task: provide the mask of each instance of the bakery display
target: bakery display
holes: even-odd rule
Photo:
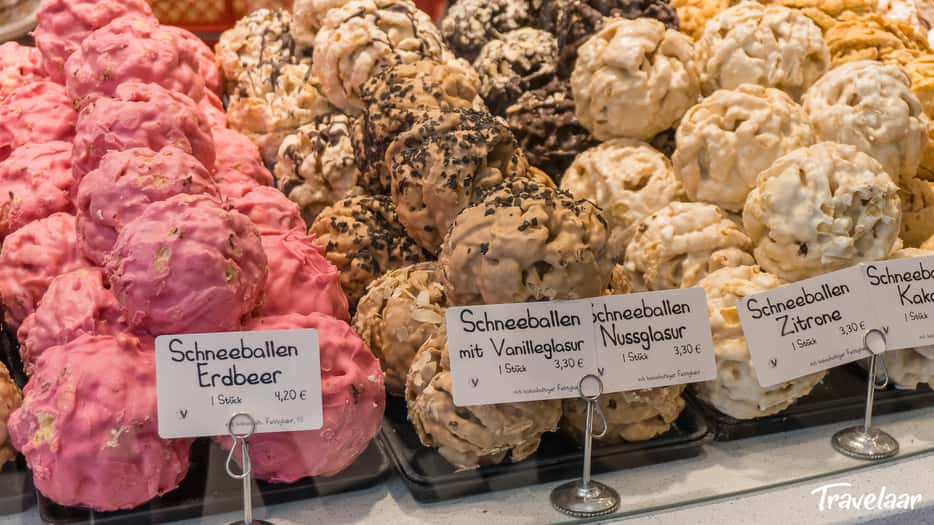
[[[0,186],[3,190],[0,194],[0,243],[8,235],[32,222],[60,212],[67,213],[74,213],[72,197],[76,184],[71,167],[72,146],[69,142],[53,141],[51,142],[26,144],[14,150],[8,158],[0,163]]]
[[[761,270],[755,266],[739,266],[717,270],[699,281],[707,296],[708,311],[718,372],[716,380],[691,385],[693,390],[701,400],[725,414],[737,419],[751,419],[779,413],[809,393],[825,376],[826,372],[816,373],[768,388],[761,387],[757,380],[739,318],[736,305],[741,298],[775,288],[785,284],[779,277]]]
[[[825,142],[797,150],[779,159],[759,176],[756,187],[750,192],[743,211],[743,225],[753,243],[756,261],[765,270],[787,281],[795,281],[853,265],[859,262],[883,259],[890,253],[898,235],[901,218],[897,186],[878,162],[852,146]]]
[[[404,395],[406,376],[416,353],[425,341],[440,330],[445,323],[446,298],[436,262],[425,262],[396,269],[388,272],[370,284],[366,293],[357,305],[353,321],[353,328],[367,344],[379,359],[385,375],[385,383],[390,394],[400,396]]]
[[[558,53],[557,39],[550,32],[524,27],[504,34],[500,38],[491,40],[483,46],[473,64],[481,80],[480,93],[490,111],[497,115],[504,116],[507,108],[517,101],[522,94],[541,87],[555,78]]]
[[[815,133],[804,110],[782,91],[753,84],[743,84],[734,89],[717,90],[688,111],[677,128],[677,144],[672,160],[675,173],[684,186],[688,199],[711,203],[731,212],[741,211],[749,191],[755,186],[758,175],[780,157],[796,149],[815,143]]]
[[[5,98],[0,101],[0,161],[9,157],[13,150],[26,144],[59,141],[71,142],[75,137],[75,127],[78,117],[63,87],[50,81],[40,80],[15,89]]]
[[[599,444],[608,445],[638,441],[645,441],[666,433],[685,407],[685,401],[682,395],[686,385],[673,386],[607,394],[600,397],[598,401],[605,418],[607,426],[605,436],[593,439]],[[579,441],[583,440],[586,424],[586,403],[579,399],[565,399],[563,403],[563,416],[562,427]]]
[[[0,363],[0,466],[4,465],[15,458],[16,453],[11,443],[9,430],[7,425],[10,415],[22,404],[22,394],[19,388],[14,382],[11,377],[8,369],[4,364]]]
[[[700,73],[700,84],[704,95],[709,95],[718,89],[732,89],[746,83],[781,89],[797,100],[830,66],[830,54],[819,27],[799,11],[778,5],[763,6],[759,3],[747,1],[722,11],[708,22],[701,37],[698,41],[696,59]]]
[[[694,59],[694,46],[687,36],[665,27],[661,22],[649,19],[628,20],[621,18],[607,20],[603,29],[580,46],[571,80],[578,119],[597,139],[628,138],[647,140],[673,126],[697,100],[700,92]]]
[[[16,89],[28,84],[46,79],[47,75],[41,62],[42,56],[37,48],[24,46],[14,42],[10,41],[0,44],[0,100],[4,99]]]

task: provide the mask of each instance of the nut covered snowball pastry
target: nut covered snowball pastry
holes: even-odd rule
[[[48,0],[43,3],[36,16],[38,25],[32,34],[37,47],[42,54],[42,65],[52,80],[60,84],[65,84],[66,76],[64,67],[67,59],[79,48],[87,36],[118,18],[127,15],[152,16],[151,8],[147,0]]]
[[[149,205],[141,215],[125,226],[119,235],[107,263],[108,278],[132,328],[145,330],[154,335],[181,333],[202,333],[239,330],[242,319],[261,304],[263,288],[267,275],[267,262],[258,231],[248,218],[235,211],[226,212],[216,200],[206,196],[181,194]]]
[[[72,146],[69,142],[54,141],[50,142],[26,144],[14,150],[8,158],[0,163],[0,186],[3,190],[0,194],[0,242],[9,234],[30,223],[58,212],[73,213],[72,193],[76,185],[71,166]]]
[[[625,266],[634,290],[639,291],[654,291],[693,287],[706,275],[720,268],[754,264],[751,240],[722,209],[710,204],[698,203],[673,202],[639,222],[635,228],[635,233],[626,250]]]
[[[157,85],[129,82],[119,85],[113,98],[98,98],[79,114],[73,146],[73,171],[79,179],[98,167],[103,156],[112,150],[124,150],[137,147],[146,147],[157,152],[167,146],[173,146],[195,157],[211,172],[214,168],[216,152],[213,137],[206,121],[193,102],[187,96],[169,91]]]
[[[215,127],[211,129],[216,151],[215,169],[213,175],[219,194],[226,199],[241,197],[256,186],[272,186],[274,181],[272,175],[265,166],[258,148],[250,139],[241,133],[232,129]]]
[[[606,394],[599,398],[600,407],[606,419],[607,429],[606,433],[602,438],[593,437],[598,444],[609,445],[638,441],[645,441],[666,433],[685,407],[685,402],[682,396],[686,385],[677,385],[664,387]],[[563,402],[564,416],[562,427],[568,431],[579,441],[583,441],[586,425],[586,403],[578,399],[565,399]]]
[[[730,0],[672,0],[671,5],[676,9],[678,17],[680,31],[686,34],[695,40],[699,39],[702,35],[707,21],[714,17],[720,12],[728,8],[731,4]]]
[[[305,225],[297,205],[275,188],[267,186],[256,186],[251,188],[242,195],[228,199],[227,207],[240,213],[250,219],[260,234],[281,234],[297,228],[304,229]]]
[[[918,99],[911,91],[909,78],[900,67],[867,60],[847,63],[831,70],[814,84],[803,97],[803,105],[810,117],[819,140],[852,145],[877,160],[896,183],[903,184],[915,177],[928,141],[929,121]]]
[[[32,314],[24,320],[16,334],[20,345],[20,354],[27,374],[32,375],[37,360],[47,349],[69,343],[83,335],[110,335],[126,331],[126,323],[120,306],[106,282],[106,278],[102,269],[88,267],[59,275],[53,280]]]
[[[25,318],[34,312],[38,303],[56,276],[91,265],[81,254],[76,241],[75,216],[64,213],[55,213],[46,218],[32,222],[6,237],[0,249],[0,294],[4,308],[4,321],[8,327],[15,330]]]
[[[309,225],[323,209],[350,195],[357,183],[358,174],[351,137],[354,119],[338,113],[330,113],[319,117],[297,129],[294,133],[285,138],[279,148],[275,170],[278,186],[287,197],[298,205],[302,216]]]
[[[48,77],[41,63],[42,59],[41,54],[37,48],[25,46],[13,41],[8,41],[0,45],[0,100],[4,99],[16,89],[25,85],[38,81],[46,80]]]
[[[569,193],[551,188],[527,179],[512,179],[490,191],[480,203],[466,209],[458,215],[445,239],[439,259],[439,267],[449,305],[498,304],[597,297],[607,288],[614,266],[609,252],[607,223],[601,211],[589,201],[577,200]]]
[[[528,91],[542,87],[555,78],[558,53],[557,39],[550,32],[524,27],[504,34],[484,45],[473,64],[481,80],[480,92],[489,109],[496,115],[505,116],[506,109],[517,101],[522,94]]]
[[[315,39],[312,74],[322,81],[321,90],[331,103],[348,114],[356,114],[365,109],[359,95],[361,88],[370,78],[386,68],[398,63],[411,63],[425,58],[444,62],[452,56],[445,49],[441,35],[429,16],[420,10],[410,0],[353,0],[339,8],[329,11]]]
[[[458,57],[473,61],[485,44],[511,31],[524,27],[534,26],[534,8],[530,0],[460,0],[450,4],[439,26],[445,42]]]
[[[927,35],[916,32],[911,26],[885,18],[875,13],[854,17],[848,17],[829,28],[824,35],[831,58],[831,65],[835,67],[848,62],[863,60],[895,61],[903,63],[916,56],[931,53],[931,48],[927,40]]]
[[[803,109],[782,91],[753,84],[744,84],[733,90],[718,90],[688,111],[678,126],[675,151],[672,160],[675,172],[682,183],[689,199],[715,204],[728,211],[737,212],[742,210],[747,194],[755,185],[757,176],[778,158],[798,148],[808,146],[815,142],[815,134]]]
[[[292,4],[292,13],[291,33],[299,43],[311,49],[318,31],[322,28],[325,17],[330,10],[340,8],[350,0],[295,0]]]
[[[902,216],[901,230],[899,237],[904,243],[906,247],[919,247],[934,235],[934,182],[913,178],[899,188],[899,197],[901,202]]]
[[[75,109],[80,110],[98,97],[112,97],[120,84],[130,81],[158,84],[167,89],[187,96],[197,103],[204,95],[204,79],[199,72],[199,63],[192,47],[181,39],[175,31],[168,30],[152,17],[124,16],[91,33],[65,63],[66,89]]]
[[[571,82],[579,120],[597,139],[628,138],[647,140],[671,127],[698,101],[699,87],[694,60],[694,48],[690,38],[676,31],[666,29],[662,23],[651,19],[629,20],[615,17],[607,21],[604,28],[580,47]]]
[[[250,322],[247,330],[275,330],[316,329],[319,338],[323,423],[321,429],[309,431],[266,433],[251,436],[249,449],[252,468],[256,478],[276,483],[292,483],[304,477],[335,475],[349,467],[366,448],[379,431],[385,408],[385,390],[379,362],[366,345],[345,322],[316,313],[308,315],[293,314],[258,318]],[[231,437],[218,438],[224,448],[231,448]],[[240,462],[238,453],[234,457]]]
[[[412,239],[428,252],[436,254],[456,215],[463,209],[479,200],[483,191],[503,182],[510,177],[524,177],[528,169],[528,163],[507,125],[500,119],[485,112],[470,110],[434,111],[424,113],[409,130],[401,134],[388,148],[386,157],[391,175],[391,194],[401,222]]]
[[[12,460],[16,457],[16,453],[10,441],[10,435],[7,424],[9,418],[13,411],[19,408],[22,402],[22,395],[20,390],[13,380],[6,366],[0,362],[0,467]]]
[[[760,175],[756,187],[749,194],[743,213],[744,228],[753,241],[756,261],[765,270],[791,282],[851,266],[860,262],[883,259],[890,253],[898,237],[901,212],[897,187],[879,163],[853,146],[825,142],[797,150],[781,158]]]
[[[754,266],[739,266],[731,268],[723,268],[706,276],[699,284],[706,292],[708,309],[718,373],[716,380],[691,385],[692,389],[701,400],[725,414],[737,419],[751,419],[781,412],[809,393],[824,378],[826,371],[806,376],[765,389],[759,385],[740,322],[736,306],[741,298],[773,289],[786,284],[781,279]]]
[[[259,149],[264,160],[270,164],[274,163],[280,146],[284,138],[305,124],[312,122],[323,115],[334,112],[333,108],[321,93],[316,79],[310,76],[310,66],[306,64],[283,65],[276,70],[276,74],[268,78],[256,78],[254,70],[246,70],[237,77],[237,85],[231,94],[228,109],[228,125],[251,139]]]
[[[610,246],[615,258],[622,260],[627,245],[635,233],[635,225],[644,218],[673,202],[685,198],[683,186],[675,176],[670,161],[660,152],[643,142],[629,139],[614,139],[579,154],[565,174],[561,182],[561,189],[571,192],[576,198],[590,200],[603,210],[610,227]]]
[[[267,257],[269,269],[264,292],[264,300],[259,312],[263,316],[285,315],[292,313],[304,315],[318,313],[330,316],[346,322],[350,321],[348,299],[341,288],[339,271],[323,255],[320,248],[313,244],[313,238],[305,235],[303,228],[283,233],[262,234],[262,244]]]
[[[373,194],[388,194],[390,190],[390,176],[388,168],[385,164],[386,150],[399,134],[408,130],[429,110],[473,109],[479,111],[486,111],[486,106],[479,95],[480,79],[471,68],[464,68],[452,63],[441,63],[429,60],[421,60],[408,64],[397,64],[370,78],[362,87],[360,96],[366,110],[356,119],[352,138],[355,156],[360,175],[357,183],[367,192]]]
[[[778,5],[763,6],[755,2],[744,2],[719,13],[707,23],[702,37],[698,41],[696,58],[703,94],[709,95],[718,89],[732,89],[746,83],[781,89],[797,100],[830,66],[830,56],[819,27],[799,11]]]
[[[557,430],[562,413],[561,400],[554,400],[462,407],[454,406],[446,330],[442,329],[439,333],[427,340],[413,360],[406,382],[406,395],[409,421],[413,424],[422,444],[436,449],[450,463],[459,469],[473,469],[481,466],[499,464],[508,460],[514,463],[526,459],[538,449],[543,433]]]
[[[340,201],[322,211],[311,226],[308,233],[315,237],[314,243],[324,249],[324,256],[341,272],[341,285],[348,298],[351,308],[354,308],[370,283],[388,271],[408,265],[429,260],[431,256],[409,238],[399,220],[396,210],[389,198],[384,196],[355,196]]]
[[[50,81],[41,80],[17,88],[5,98],[0,101],[0,161],[9,157],[14,150],[26,144],[58,141],[71,142],[75,137],[75,124],[79,116],[74,110],[63,87]]]
[[[36,487],[42,494],[60,505],[85,507],[105,511],[133,508],[176,488],[188,472],[191,440],[164,440],[159,437],[157,426],[155,357],[151,340],[145,343],[128,333],[114,336],[83,336],[65,345],[51,348],[42,355],[24,392],[23,406],[10,417],[9,430],[15,447],[23,453],[32,471]]]
[[[134,148],[121,151],[112,151],[104,155],[97,169],[87,174],[80,182],[77,192],[77,215],[78,243],[85,257],[100,266],[104,264],[113,247],[118,235],[126,225],[141,214],[151,203],[161,201],[178,194],[205,195],[218,198],[217,190],[211,175],[199,161],[183,151],[171,146],[167,146],[157,153],[147,148]]]
[[[925,10],[930,10],[932,4],[927,0],[921,0],[916,2],[915,0],[879,0],[877,6],[878,12],[883,17],[889,20],[900,22],[909,26],[917,33],[927,37],[931,28],[930,22],[925,19]]]
[[[436,262],[425,262],[401,268],[388,272],[372,283],[358,304],[353,322],[354,330],[369,346],[380,360],[385,376],[386,387],[391,395],[404,396],[406,376],[415,355],[424,342],[444,327],[446,301]]]

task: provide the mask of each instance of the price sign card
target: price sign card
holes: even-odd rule
[[[886,350],[892,350],[930,345],[934,342],[934,256],[927,256],[869,263],[863,264],[861,268],[869,288],[868,292],[886,337]]]
[[[578,384],[583,376],[596,373],[591,305],[589,300],[509,304],[448,308],[446,318],[452,375],[454,404],[458,406],[569,398],[578,396]]]
[[[610,296],[592,300],[598,368],[606,392],[616,392],[697,382],[715,379],[717,373],[704,290],[699,288]]]
[[[783,382],[842,365],[869,356],[868,350],[864,348],[864,336],[867,330],[879,326],[870,307],[866,283],[858,266],[847,269],[802,281],[741,299],[738,304],[740,319],[760,385],[767,388]]]
[[[156,357],[158,420],[159,435],[165,439],[223,435],[228,434],[228,421],[237,413],[247,413],[257,422],[255,433],[313,430],[323,426],[323,417],[318,334],[314,329],[173,335],[160,336],[156,340]],[[243,433],[250,429],[234,429]]]

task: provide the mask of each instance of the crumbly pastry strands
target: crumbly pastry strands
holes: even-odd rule
[[[312,48],[317,34],[320,30],[327,14],[331,10],[340,8],[349,2],[349,0],[295,0],[292,4],[292,17],[291,32],[295,39],[301,44]]]
[[[672,0],[671,5],[676,8],[680,27],[680,31],[688,35],[695,40],[700,38],[708,21],[722,11],[728,8],[731,4],[730,0]]]
[[[321,91],[336,107],[349,114],[357,114],[365,108],[359,97],[361,88],[370,78],[386,68],[398,63],[411,63],[423,59],[446,60],[443,39],[427,14],[421,11],[410,0],[352,0],[340,8],[330,11],[325,17],[324,24],[315,39],[313,67],[313,74],[321,80]]]
[[[71,167],[72,148],[71,143],[60,141],[26,144],[14,150],[10,157],[0,163],[0,186],[3,190],[0,194],[0,242],[9,234],[30,223],[59,212],[74,213],[72,197],[76,184]]]
[[[696,101],[699,94],[698,78],[695,69],[693,44],[687,36],[672,30],[667,30],[661,22],[649,19],[630,20],[615,18],[607,21],[603,29],[579,48],[577,61],[571,80],[578,119],[597,139],[628,138],[648,140],[675,124]]]
[[[757,176],[778,158],[798,148],[808,146],[815,142],[815,136],[805,111],[782,91],[752,84],[744,84],[733,90],[718,90],[688,111],[678,127],[675,153],[672,158],[675,173],[684,185],[688,199],[711,203],[733,212],[741,211],[748,193],[755,185]]]
[[[760,4],[767,5],[775,4],[799,10],[818,25],[825,32],[838,22],[849,17],[877,12],[878,0],[759,0]],[[740,3],[733,0],[733,4]]]
[[[909,62],[918,56],[931,53],[931,48],[927,41],[926,35],[917,32],[909,25],[896,21],[887,19],[877,14],[867,14],[859,16],[847,16],[826,31],[825,38],[830,54],[833,68],[848,62],[864,60],[894,61],[903,64]]]
[[[406,376],[416,353],[425,341],[442,329],[445,323],[446,297],[435,262],[426,262],[391,270],[369,285],[366,295],[358,303],[353,322],[354,329],[379,358],[386,377],[386,384],[390,395],[404,396]]]
[[[931,29],[931,24],[923,17],[920,6],[921,2],[917,2],[914,0],[877,0],[877,10],[884,18],[895,21],[900,22],[912,27],[917,33],[926,37]]]
[[[752,241],[722,209],[710,204],[698,203],[673,202],[637,223],[636,232],[626,250],[625,266],[635,291],[656,291],[669,289],[694,287],[706,274],[725,267],[755,264],[751,253]]]
[[[676,178],[670,161],[662,154],[644,142],[627,139],[614,139],[579,154],[566,172],[561,182],[561,188],[573,194],[576,198],[590,200],[604,211],[611,231],[610,245],[615,257],[621,262],[627,245],[635,233],[635,225],[647,216],[677,200],[685,200],[684,189],[680,181]]]
[[[919,100],[911,91],[909,78],[898,66],[871,61],[856,61],[836,67],[814,84],[803,97],[803,106],[811,118],[818,140],[852,145],[877,160],[896,183],[903,184],[915,177],[924,151],[927,146],[929,119],[924,113]]]
[[[424,343],[412,363],[406,382],[406,398],[408,406],[408,418],[413,424],[422,444],[436,449],[449,463],[462,470],[474,469],[484,465],[500,464],[507,460],[518,462],[532,455],[538,449],[543,433],[557,430],[562,413],[561,401],[556,400],[461,407],[454,406],[446,330],[442,330]]]
[[[606,220],[598,208],[588,201],[576,200],[569,193],[551,188],[527,179],[512,179],[490,191],[480,203],[465,210],[459,214],[445,239],[439,259],[439,265],[449,305],[495,304],[594,297],[601,295],[608,285],[613,267],[608,240],[609,234]]]
[[[656,388],[606,394],[602,395],[598,401],[607,423],[607,431],[603,437],[594,439],[597,443],[608,445],[649,440],[667,432],[685,407],[685,399],[681,396],[687,385],[677,385]],[[586,425],[586,403],[579,399],[565,399],[563,403],[564,411],[563,428],[570,432],[575,439],[582,442]]]
[[[882,259],[890,252],[898,236],[901,217],[897,187],[879,163],[853,146],[825,142],[797,150],[781,158],[759,176],[757,186],[750,193],[743,211],[743,225],[755,244],[754,255],[762,268],[788,281],[795,281],[851,266],[859,262]]]
[[[741,266],[730,268],[724,268],[710,274],[698,283],[706,293],[718,375],[715,380],[692,385],[692,389],[700,399],[721,412],[737,419],[751,419],[781,412],[809,393],[825,376],[826,372],[816,373],[768,388],[762,388],[757,380],[746,341],[740,323],[736,305],[741,298],[773,289],[786,284],[776,276],[762,271],[757,266]]]
[[[431,256],[410,239],[399,221],[397,212],[390,199],[384,196],[370,196],[360,195],[341,200],[321,212],[309,229],[309,234],[315,236],[315,244],[323,248],[325,257],[340,270],[342,286],[353,309],[371,282],[388,271],[408,265],[429,260]]]
[[[755,2],[744,2],[719,13],[707,23],[703,35],[698,41],[696,59],[700,75],[701,89],[704,95],[709,95],[718,89],[732,89],[746,83],[781,89],[797,100],[830,66],[830,54],[819,27],[798,11],[778,5],[763,6]]]
[[[934,235],[934,183],[917,178],[913,178],[900,186],[899,195],[901,203],[902,217],[901,229],[899,237],[907,247],[918,247]]]
[[[485,44],[473,64],[481,80],[480,92],[490,111],[499,116],[505,116],[506,109],[518,100],[523,93],[540,88],[556,78],[556,65],[558,53],[557,39],[549,32],[526,27],[507,33]]]
[[[10,416],[15,410],[19,408],[22,402],[22,395],[20,390],[14,382],[6,366],[0,362],[0,466],[2,466],[16,457],[16,452],[11,443],[7,423]]]

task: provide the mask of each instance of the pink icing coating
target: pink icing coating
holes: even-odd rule
[[[205,42],[192,32],[175,26],[162,26],[167,30],[173,32],[181,40],[183,44],[189,46],[190,51],[194,54],[199,66],[199,73],[204,82],[204,87],[210,92],[217,94],[222,93],[223,82],[221,77],[222,73],[218,67],[216,61],[216,57],[213,51]]]
[[[210,174],[196,158],[172,146],[168,146],[157,152],[144,148],[135,148],[123,151],[111,151],[104,156],[98,168],[85,176],[80,183],[76,199],[77,211],[78,244],[87,258],[99,265],[103,265],[113,246],[119,233],[127,224],[140,215],[151,203],[165,200],[177,194],[203,194],[218,198],[216,187]]]
[[[257,434],[250,439],[250,457],[255,474],[259,479],[289,483],[308,476],[331,476],[347,468],[364,450],[379,430],[385,406],[385,395],[383,375],[378,361],[367,346],[351,329],[347,323],[321,314],[291,315],[259,318],[250,323],[247,328],[251,330],[316,329],[319,337],[324,423],[321,429],[313,431]],[[218,438],[222,445],[229,449],[231,442],[230,438]]]
[[[55,141],[72,141],[75,134],[75,124],[78,116],[72,107],[63,87],[55,83],[47,81],[39,81],[16,88],[7,98],[0,101],[0,160],[7,159],[14,149],[28,143],[39,143]]]
[[[185,333],[232,331],[240,329],[242,318],[252,312],[260,301],[267,273],[267,261],[258,232],[248,218],[236,212],[224,210],[211,196],[182,194],[149,205],[140,216],[125,226],[119,235],[107,263],[107,273],[117,299],[123,306],[131,327],[143,329],[154,335]]]
[[[204,80],[199,72],[199,61],[192,46],[180,39],[177,33],[162,26],[154,18],[131,15],[118,18],[90,34],[67,60],[65,65],[67,93],[78,110],[97,98],[113,96],[118,86],[129,81],[158,84],[170,90],[186,95],[196,102],[204,95]]]
[[[230,198],[228,202],[231,207],[249,218],[262,234],[287,232],[296,228],[304,229],[305,227],[298,205],[289,199],[277,189],[269,186],[255,186],[242,196]]]
[[[83,110],[79,115],[74,143],[73,169],[79,178],[97,168],[101,159],[108,151],[144,147],[157,151],[167,146],[174,146],[194,156],[209,170],[214,169],[215,151],[211,130],[195,104],[186,96],[169,91],[157,85],[127,82],[117,88],[114,98],[100,98]]]
[[[0,100],[4,99],[17,88],[33,82],[47,79],[47,75],[41,64],[41,55],[37,48],[24,46],[12,41],[0,44]]]
[[[269,263],[269,269],[261,314],[265,316],[282,315],[292,313],[303,314],[320,313],[350,322],[348,300],[340,285],[340,272],[322,254],[319,248],[312,244],[313,237],[305,236],[303,227],[286,233],[262,235],[262,241]]]
[[[118,17],[130,14],[152,16],[150,5],[146,0],[47,0],[37,14],[38,25],[33,34],[37,46],[42,54],[44,67],[53,81],[64,85],[66,76],[64,66],[70,55],[79,48],[83,40],[95,30],[103,27]]]
[[[5,310],[5,321],[12,329],[17,329],[22,321],[33,312],[54,278],[61,274],[89,266],[88,261],[82,257],[76,243],[75,216],[64,213],[55,213],[46,218],[32,222],[6,237],[0,250],[0,292]]]
[[[265,166],[261,156],[259,150],[251,140],[241,133],[227,128],[214,128],[213,133],[216,146],[217,157],[214,175],[219,190],[225,198],[232,198],[241,197],[257,185],[266,186],[273,186],[273,176]]]
[[[54,279],[32,315],[26,318],[17,332],[21,355],[26,371],[31,375],[36,361],[47,349],[68,343],[83,335],[103,335],[124,332],[126,327],[121,315],[121,309],[110,289],[106,286],[104,272],[98,268],[83,268],[59,276]]]
[[[71,166],[72,145],[68,142],[54,141],[40,144],[26,144],[13,151],[10,157],[0,163],[0,241],[8,235],[29,223],[59,212],[73,213],[72,193],[76,185]]]
[[[227,124],[227,116],[224,110],[222,102],[219,97],[212,92],[206,91],[204,97],[198,102],[198,106],[209,125],[212,130],[218,128],[226,128]]]
[[[144,343],[135,337],[121,334],[117,336],[83,336],[66,345],[50,348],[40,357],[34,374],[24,390],[24,403],[10,418],[9,427],[13,445],[24,454],[32,471],[37,490],[61,505],[89,507],[98,510],[112,510],[133,508],[177,487],[187,473],[192,440],[163,440],[158,436],[154,353],[149,342]]]

